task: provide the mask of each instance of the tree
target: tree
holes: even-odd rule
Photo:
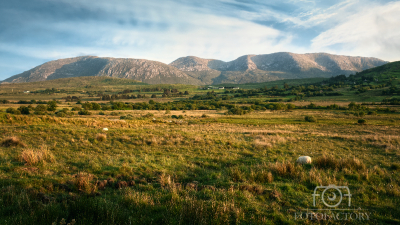
[[[152,93],[151,98],[157,98],[156,94],[153,94]]]
[[[47,107],[44,105],[37,105],[34,110],[36,112],[43,112],[47,111]]]
[[[190,92],[186,91],[185,90],[184,95],[189,95],[189,93]]]
[[[284,86],[284,88],[287,89],[289,88],[289,86],[285,81]]]
[[[57,106],[57,102],[55,101],[49,101],[47,104],[47,110],[50,111],[56,111]]]
[[[29,115],[30,113],[29,108],[24,106],[22,106],[18,109],[21,113],[22,114]]]
[[[93,102],[90,104],[92,105],[92,109],[95,110],[100,110],[101,108],[100,104]]]

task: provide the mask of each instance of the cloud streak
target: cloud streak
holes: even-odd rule
[[[400,32],[398,28],[400,25],[400,2],[392,2],[384,5],[371,7],[371,5],[362,9],[357,13],[347,18],[347,21],[344,22],[323,32],[312,40],[312,48],[329,51],[335,51],[342,54],[353,54],[355,53],[362,56],[369,56],[380,57],[389,60],[399,60],[400,46]]]
[[[285,0],[281,1],[241,0],[208,0],[200,1],[166,0],[132,1],[122,0],[117,3],[106,0],[61,0],[57,1],[47,0],[16,0],[0,2],[0,61],[11,62],[6,66],[0,64],[0,80],[29,69],[35,63],[61,58],[83,55],[93,55],[115,57],[145,58],[169,63],[179,57],[189,55],[226,60],[232,60],[244,54],[261,54],[284,51],[301,53],[318,51],[354,55],[377,56],[388,60],[396,60],[396,52],[399,48],[398,32],[394,27],[398,26],[398,3],[379,0],[367,5],[373,9],[364,8],[358,0],[330,1],[306,0],[301,1]],[[359,26],[367,21],[368,25]],[[11,55],[13,60],[7,60]]]

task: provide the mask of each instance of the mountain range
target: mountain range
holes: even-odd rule
[[[150,84],[175,83],[199,85],[208,85],[226,83],[240,84],[243,83],[256,83],[276,80],[289,79],[319,77],[329,77],[342,74],[348,75],[385,64],[388,62],[376,58],[364,57],[358,57],[334,55],[325,53],[316,53],[298,54],[286,52],[258,55],[244,55],[232,61],[228,62],[212,59],[205,59],[193,56],[182,57],[174,61],[168,65],[160,62],[141,59],[100,57],[92,56],[85,56],[55,60],[47,62],[32,69],[16,75],[4,80],[3,82],[15,83],[41,81],[63,78],[86,76],[107,76],[111,77],[132,79]]]

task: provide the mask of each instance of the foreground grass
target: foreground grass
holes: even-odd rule
[[[356,116],[335,112],[311,110],[297,110],[292,112],[256,112],[243,116],[224,116],[222,112],[208,111],[166,112],[152,111],[154,118],[142,118],[148,111],[124,111],[120,113],[134,115],[132,120],[118,120],[119,116],[75,116],[68,118],[58,118],[51,116],[29,116],[0,113],[0,131],[1,135],[0,158],[0,224],[58,224],[63,218],[68,224],[74,220],[77,224],[282,224],[313,223],[308,220],[301,221],[295,220],[294,213],[313,206],[312,194],[316,186],[333,184],[349,186],[352,196],[352,209],[362,208],[372,214],[370,220],[361,222],[367,224],[399,223],[400,177],[400,157],[399,114],[382,114],[366,116],[367,125],[358,125]],[[295,160],[302,155],[310,155],[314,162],[306,166],[296,165]],[[306,114],[317,118],[317,122],[311,123],[303,121]],[[170,119],[170,115],[185,115],[183,120]],[[356,224],[360,221],[348,221]],[[8,137],[15,137],[14,142]]]

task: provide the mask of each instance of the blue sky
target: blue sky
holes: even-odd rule
[[[194,55],[199,57],[219,59],[229,61],[246,54],[263,54],[286,51],[295,53],[324,52],[343,55],[375,57],[390,61],[400,60],[400,1],[376,0],[269,0],[150,0],[142,1],[130,0],[14,0],[0,2],[0,80],[25,71],[50,60],[85,55],[93,55],[105,57],[139,58],[159,61],[169,63],[182,56]]]

